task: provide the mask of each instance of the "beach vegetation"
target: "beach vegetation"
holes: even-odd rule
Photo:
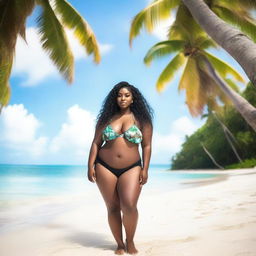
[[[240,163],[238,163],[226,166],[226,169],[233,169],[248,168],[252,168],[256,167],[256,158],[251,158],[253,159],[246,159]]]
[[[218,114],[215,113],[232,135],[231,137],[233,148],[228,141],[222,126],[219,121],[215,118],[213,114],[208,114],[207,117],[206,123],[193,134],[185,137],[185,141],[182,145],[181,150],[172,157],[171,167],[173,170],[182,169],[205,169],[218,168],[214,162],[205,151],[202,145],[202,143],[210,153],[214,160],[221,166],[225,168],[232,168],[236,166],[240,168],[239,166],[249,167],[253,167],[256,156],[256,134],[252,128],[245,122],[240,114],[236,111],[232,105],[227,106],[222,106]],[[249,82],[246,88],[241,95],[246,98],[252,105],[256,106],[256,88]],[[239,159],[237,156],[238,153]]]

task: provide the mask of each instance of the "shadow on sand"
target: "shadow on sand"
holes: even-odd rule
[[[96,232],[92,232],[80,231],[73,229],[67,226],[61,225],[51,224],[46,226],[49,228],[54,229],[65,229],[65,231],[69,234],[65,236],[65,240],[66,239],[72,242],[80,245],[85,247],[98,248],[106,250],[112,250],[116,249],[116,245],[107,238],[107,236]]]

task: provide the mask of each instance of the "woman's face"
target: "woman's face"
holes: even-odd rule
[[[121,110],[122,109],[128,108],[133,101],[133,97],[131,92],[125,87],[124,87],[120,89],[117,96],[117,103]]]

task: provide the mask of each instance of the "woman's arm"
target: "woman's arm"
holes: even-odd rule
[[[143,138],[141,145],[142,146],[142,150],[143,166],[140,179],[140,182],[143,186],[147,181],[149,164],[151,156],[151,149],[152,139],[153,129],[151,124],[145,124],[142,130]]]
[[[94,182],[96,178],[95,176],[94,163],[99,149],[103,143],[102,136],[101,137],[103,128],[97,128],[95,131],[95,133],[91,146],[88,159],[88,179],[93,182]]]

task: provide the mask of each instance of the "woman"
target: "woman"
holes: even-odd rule
[[[152,122],[153,114],[153,110],[136,87],[126,82],[121,82],[114,86],[105,99],[97,119],[95,134],[91,147],[88,162],[88,179],[92,182],[96,182],[105,202],[108,213],[108,220],[110,228],[117,243],[117,248],[114,254],[124,254],[125,251],[130,254],[138,253],[133,240],[137,224],[138,217],[137,202],[143,185],[147,182],[148,176],[148,170],[151,154],[151,144],[153,127]],[[122,233],[122,222],[124,226],[126,235],[126,244],[124,244]],[[143,165],[142,163],[138,147],[141,142],[143,157]],[[121,219],[121,211],[123,215]],[[102,147],[103,141],[105,143]]]

